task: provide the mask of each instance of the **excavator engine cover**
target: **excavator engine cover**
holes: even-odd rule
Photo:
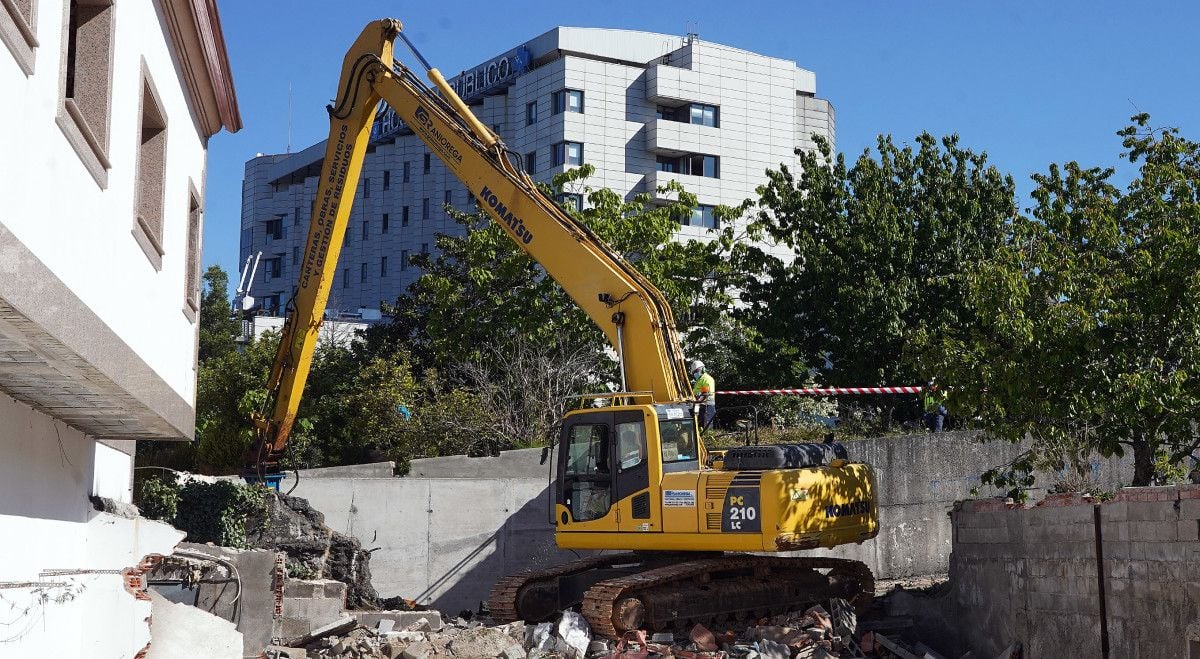
[[[835,442],[826,444],[790,444],[735,447],[726,451],[724,458],[724,469],[734,471],[797,468],[824,466],[836,459],[848,459],[848,454],[843,444]]]

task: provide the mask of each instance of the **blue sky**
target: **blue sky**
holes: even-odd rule
[[[219,134],[210,142],[203,263],[237,271],[241,184],[245,161],[260,153],[282,152],[287,148],[289,84],[293,92],[292,151],[296,151],[324,138],[328,126],[324,108],[332,96],[344,51],[368,21],[388,16],[403,20],[406,32],[432,64],[450,76],[558,25],[633,29],[681,35],[692,27],[700,38],[790,60],[816,73],[818,96],[831,100],[837,111],[837,149],[851,157],[873,144],[878,133],[892,134],[902,144],[924,130],[936,135],[959,133],[963,145],[987,152],[992,162],[1016,178],[1023,194],[1029,191],[1028,175],[1054,162],[1077,160],[1086,165],[1115,165],[1120,145],[1114,134],[1138,110],[1152,113],[1155,125],[1176,125],[1192,138],[1200,138],[1200,58],[1197,54],[1196,26],[1200,24],[1200,3],[1083,1],[1027,2],[845,2],[693,0],[689,2],[562,1],[389,3],[351,0],[272,2],[221,1],[219,6],[245,128],[237,134]]]

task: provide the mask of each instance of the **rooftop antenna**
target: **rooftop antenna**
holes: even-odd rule
[[[260,250],[257,254],[247,256],[246,262],[243,267],[240,281],[234,298],[241,303],[234,306],[240,306],[241,311],[246,311],[253,307],[255,300],[249,293],[254,279],[262,252]]]
[[[699,25],[698,21],[687,21],[685,24],[685,30],[686,36],[685,41],[685,45],[691,45],[694,41],[698,40],[699,34]]]
[[[293,87],[291,82],[289,82],[288,122],[287,143],[286,153],[290,153],[292,138],[293,116]]]

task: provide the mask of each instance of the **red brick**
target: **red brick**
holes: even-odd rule
[[[1073,492],[1071,493],[1056,493],[1047,495],[1043,500],[1037,503],[1035,507],[1059,507],[1079,505],[1092,505],[1094,501],[1091,496],[1085,496],[1083,493]]]
[[[1200,485],[1194,484],[1188,484],[1176,486],[1180,499],[1200,499]]]
[[[960,511],[969,513],[974,512],[986,512],[1001,511],[1021,508],[1020,504],[1012,503],[1008,503],[1006,499],[996,498],[991,498],[987,499],[974,499],[959,501],[955,505],[955,509]]]
[[[1129,487],[1123,488],[1117,492],[1114,500],[1119,501],[1133,501],[1144,502],[1167,501],[1174,501],[1180,498],[1179,490],[1175,487],[1169,486],[1162,486],[1158,487]]]

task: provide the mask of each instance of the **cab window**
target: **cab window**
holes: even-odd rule
[[[693,461],[698,459],[694,420],[690,418],[674,420],[659,420],[659,427],[662,446],[662,458],[664,464],[687,461]]]
[[[599,424],[581,424],[572,427],[569,438],[566,475],[585,475],[604,474],[609,472],[607,456],[607,426]]]
[[[606,515],[611,507],[611,468],[609,462],[608,426],[601,424],[581,424],[571,427],[567,438],[566,457],[566,467],[564,472],[565,504],[570,510],[573,519],[580,522],[598,519]]]
[[[617,440],[619,467],[621,471],[629,470],[643,463],[647,457],[645,431],[643,422],[617,423]]]

